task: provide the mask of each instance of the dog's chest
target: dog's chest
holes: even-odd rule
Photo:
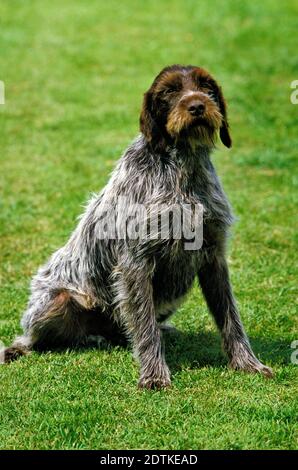
[[[177,172],[177,186],[180,196],[182,204],[190,204],[192,207],[199,206],[203,212],[203,220],[205,225],[210,223],[225,226],[230,226],[233,220],[233,218],[230,205],[221,185],[214,168],[209,159],[192,169]],[[176,198],[177,190],[173,194],[173,198]]]
[[[200,244],[193,249],[186,249],[187,244],[185,239],[178,240],[174,240],[163,249],[161,257],[157,257],[156,269],[153,281],[154,290],[154,294],[157,300],[163,302],[171,302],[186,294],[191,287],[201,265],[207,258],[205,255],[206,250],[210,250],[210,246],[214,246],[221,242],[227,228],[232,222],[232,216],[230,206],[228,201],[212,166],[206,168],[204,167],[193,174],[185,174],[181,173],[177,175],[176,186],[173,190],[171,203],[177,203],[177,199],[181,205],[181,212],[183,212],[183,206],[188,205],[194,212],[196,204],[203,212],[203,220],[199,216],[199,221],[202,225],[200,231],[202,245]]]
[[[167,302],[171,302],[185,295],[192,285],[198,269],[199,263],[199,253],[194,251],[185,251],[183,245],[176,240],[172,245],[169,245],[167,250],[164,250],[161,257],[157,256],[156,261],[156,267],[153,279],[154,296],[157,302],[158,303]]]

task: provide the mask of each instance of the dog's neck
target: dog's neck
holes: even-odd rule
[[[173,161],[184,177],[189,182],[193,182],[195,185],[198,180],[208,180],[208,172],[214,171],[214,169],[210,159],[212,148],[205,145],[199,145],[193,146],[188,142],[179,142],[174,145],[167,148],[167,151]]]
[[[165,171],[171,170],[171,174],[174,169],[184,178],[194,182],[198,179],[208,180],[207,172],[215,172],[210,159],[210,156],[213,149],[209,146],[205,145],[199,145],[193,146],[187,141],[178,141],[169,143],[162,148],[157,150],[157,148],[152,146],[152,143],[147,141],[144,135],[140,134],[132,144],[124,156],[129,156],[129,161],[132,155],[135,165],[142,167],[151,161],[153,166],[161,164]]]
[[[212,148],[205,145],[201,145],[198,143],[194,146],[192,142],[185,141],[187,142],[177,142],[171,146],[167,146],[167,152],[178,162],[182,165],[190,166],[195,165],[195,166],[203,164],[204,166],[210,159],[210,155],[212,151]]]

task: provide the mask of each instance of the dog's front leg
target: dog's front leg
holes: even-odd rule
[[[140,363],[140,374],[139,387],[151,389],[155,388],[160,389],[170,385],[170,373],[164,357],[162,343],[161,332],[156,321],[153,297],[152,279],[151,278],[152,269],[145,260],[137,262],[127,259],[119,264],[116,271],[116,279],[115,288],[116,300],[119,307],[120,315],[133,346],[135,355]]]
[[[227,264],[224,255],[218,255],[213,257],[210,261],[205,263],[198,273],[201,287],[209,308],[222,335],[224,349],[229,359],[230,366],[235,369],[244,370],[250,372],[258,372],[268,377],[272,376],[271,369],[262,364],[255,356],[252,350],[242,324],[237,308],[229,278],[229,274]]]

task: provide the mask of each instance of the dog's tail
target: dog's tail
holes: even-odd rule
[[[11,346],[0,350],[0,364],[3,363],[9,363],[18,359],[22,356],[29,354],[30,350],[28,343],[28,339],[24,336],[25,337],[21,337],[17,338]]]

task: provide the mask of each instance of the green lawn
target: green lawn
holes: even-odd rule
[[[173,63],[190,63],[205,66],[222,84],[228,103],[234,147],[229,151],[219,144],[214,156],[214,161],[239,220],[235,225],[229,255],[232,279],[244,322],[257,355],[276,371],[273,381],[230,371],[222,354],[218,335],[197,286],[173,320],[180,333],[167,338],[167,358],[173,374],[171,389],[159,393],[137,390],[138,369],[128,350],[92,351],[34,354],[8,366],[0,365],[0,448],[11,449],[134,449],[297,449],[298,366],[290,363],[291,342],[298,338],[295,304],[297,296],[297,234],[295,230],[297,191],[298,106],[290,103],[290,83],[298,77],[297,44],[297,1],[183,0],[124,0],[79,0],[2,0],[0,6],[0,79],[6,84],[6,104],[0,106],[0,191],[0,339],[7,345],[20,330],[19,320],[27,300],[30,277],[52,252],[66,241],[89,194],[102,188],[120,155],[138,131],[138,119],[142,95],[162,66]]]

